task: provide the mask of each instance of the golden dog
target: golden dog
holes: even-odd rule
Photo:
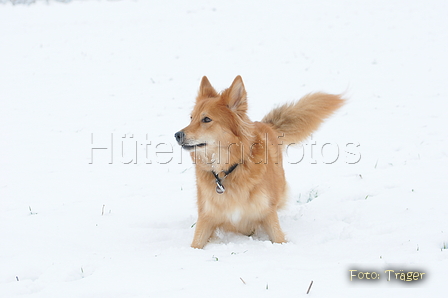
[[[305,96],[297,102],[283,105],[272,110],[259,122],[252,122],[247,115],[247,100],[246,91],[241,77],[237,76],[230,87],[219,93],[213,88],[205,75],[202,80],[189,125],[175,134],[176,141],[191,154],[196,170],[198,217],[192,248],[203,248],[216,229],[220,229],[250,235],[260,226],[266,232],[273,243],[285,243],[285,236],[280,226],[277,211],[285,205],[287,188],[282,161],[282,151],[288,144],[301,142],[319,127],[321,123],[345,102],[340,96],[322,93],[314,93]]]

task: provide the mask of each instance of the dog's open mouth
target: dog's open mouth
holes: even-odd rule
[[[184,144],[182,145],[183,149],[187,150],[188,151],[194,150],[194,149],[206,146],[206,143],[201,143],[192,145],[188,144]]]

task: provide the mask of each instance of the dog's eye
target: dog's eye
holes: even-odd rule
[[[209,117],[204,117],[201,121],[204,123],[208,123],[212,121]]]

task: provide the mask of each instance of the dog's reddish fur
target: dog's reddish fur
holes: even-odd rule
[[[191,247],[202,249],[217,228],[250,235],[260,227],[266,232],[272,242],[281,243],[286,241],[278,220],[277,210],[285,205],[287,188],[282,162],[282,151],[288,144],[302,141],[318,128],[322,121],[342,105],[344,101],[340,96],[321,93],[308,94],[296,103],[286,104],[273,110],[264,117],[261,122],[251,122],[247,115],[247,102],[246,91],[241,77],[237,76],[229,88],[220,93],[213,88],[207,78],[203,77],[195,106],[191,115],[191,123],[180,132],[182,137],[177,137],[179,144],[190,150],[196,169],[198,216],[194,238]],[[223,177],[223,171],[228,171],[231,166],[238,164],[234,171],[221,180],[226,190],[222,195],[217,193],[214,172]]]

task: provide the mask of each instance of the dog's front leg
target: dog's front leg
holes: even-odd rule
[[[282,231],[279,223],[277,211],[272,210],[269,213],[263,220],[262,222],[262,226],[272,242],[275,243],[284,243],[286,242],[284,233]]]
[[[205,245],[211,236],[215,229],[215,227],[209,219],[205,216],[203,216],[199,215],[198,220],[196,224],[196,227],[193,241],[191,245],[192,248],[195,248],[202,249]]]

